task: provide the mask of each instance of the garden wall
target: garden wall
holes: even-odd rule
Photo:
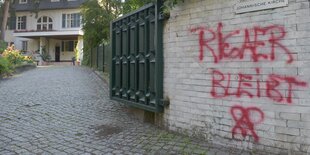
[[[310,91],[309,87],[310,75],[310,13],[308,0],[290,0],[287,6],[251,12],[237,13],[233,5],[242,3],[236,0],[186,0],[171,11],[169,20],[165,23],[164,34],[164,95],[170,100],[170,104],[165,110],[163,117],[164,126],[174,131],[183,132],[208,139],[212,142],[227,146],[245,149],[265,151],[276,153],[310,153]],[[268,4],[276,6],[286,0],[260,0],[256,7],[262,7]],[[252,6],[240,6],[245,10]],[[252,3],[248,0],[243,0],[243,3]]]

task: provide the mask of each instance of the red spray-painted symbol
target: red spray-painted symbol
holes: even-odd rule
[[[236,123],[232,130],[232,135],[234,139],[235,134],[238,134],[238,130],[240,131],[241,135],[245,138],[246,136],[251,134],[253,137],[255,142],[259,142],[259,138],[255,130],[255,125],[260,124],[264,119],[264,114],[259,108],[255,107],[247,107],[247,108],[237,105],[235,106],[233,106],[230,111],[232,116]],[[250,114],[252,114],[255,116],[259,116],[256,118],[252,117]]]

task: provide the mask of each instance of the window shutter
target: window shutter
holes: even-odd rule
[[[16,28],[16,19],[17,21],[16,17],[10,17],[8,21],[9,23],[8,22],[9,30],[15,30]]]
[[[62,27],[65,28],[66,22],[65,24],[66,20],[66,14],[62,14]]]

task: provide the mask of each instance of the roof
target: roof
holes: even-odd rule
[[[37,9],[42,10],[48,10],[65,9],[71,9],[78,8],[86,1],[84,0],[60,0],[56,2],[51,2],[51,0],[38,0],[40,1],[39,8]],[[16,11],[29,11],[34,10],[36,3],[35,5],[34,0],[28,0],[28,3],[24,4],[19,4],[19,0],[15,0],[16,3],[12,5],[13,9]]]

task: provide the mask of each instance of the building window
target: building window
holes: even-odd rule
[[[19,0],[19,4],[26,4],[27,2],[27,0]]]
[[[22,30],[26,29],[26,16],[21,16],[17,18],[17,28],[18,30]]]
[[[77,45],[77,41],[74,41],[71,40],[67,41],[62,41],[62,52],[74,52],[74,50]]]
[[[61,0],[51,0],[51,2],[59,2]]]
[[[80,27],[81,19],[81,17],[79,13],[75,13],[71,14],[63,14],[62,17],[62,27],[65,28],[71,28]]]
[[[42,17],[40,17],[37,21],[37,30],[52,30],[53,27],[52,20],[50,17],[44,16]]]
[[[28,49],[28,41],[22,41],[22,51],[27,51]]]

